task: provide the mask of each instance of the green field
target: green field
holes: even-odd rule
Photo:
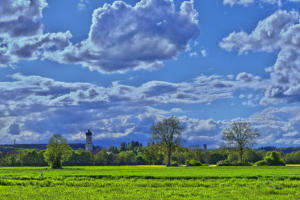
[[[115,167],[67,167],[62,170],[52,170],[44,168],[14,167],[0,168],[0,199],[64,199],[131,199],[209,199],[213,200],[238,199],[278,199],[287,200],[300,199],[300,166],[276,167],[213,167],[209,166],[193,167],[178,167],[148,166],[117,166]],[[42,179],[40,176],[42,169],[44,171]]]

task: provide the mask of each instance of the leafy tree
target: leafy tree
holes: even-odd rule
[[[92,152],[87,151],[83,149],[79,149],[77,150],[72,152],[71,156],[65,161],[63,163],[64,165],[75,166],[89,166],[94,164],[94,159],[91,153]]]
[[[146,164],[145,154],[144,156],[144,154],[140,152],[140,154],[139,152],[137,156],[136,157],[136,164],[138,165],[142,165]]]
[[[220,161],[226,159],[227,156],[224,154],[217,152],[211,152],[208,157],[208,163],[211,164],[215,164]]]
[[[95,163],[96,165],[100,165],[101,166],[106,165],[108,164],[108,160],[109,156],[107,152],[106,148],[102,148],[101,151],[96,154],[95,159]]]
[[[39,155],[37,151],[35,150],[31,150],[33,151],[29,151],[23,154],[21,157],[22,162],[23,166],[39,166],[40,164]]]
[[[245,149],[249,146],[255,143],[255,140],[259,137],[259,133],[254,129],[251,127],[250,123],[244,122],[234,122],[232,125],[223,132],[223,139],[230,147],[234,147],[238,150],[240,159],[240,162],[244,162],[243,158]]]
[[[281,159],[281,157],[280,153],[276,151],[271,151],[273,152],[268,152],[267,156],[263,160],[256,162],[256,165],[259,166],[285,166],[285,162]]]
[[[47,148],[44,154],[45,159],[48,164],[54,169],[62,168],[62,162],[65,161],[70,157],[72,153],[72,149],[67,143],[66,139],[65,139],[59,134],[54,134],[50,139],[48,143]]]
[[[136,158],[136,156],[134,152],[132,151],[128,151],[124,152],[125,151],[121,152],[118,155],[118,163],[121,165],[127,165],[125,164],[130,165],[135,164]]]
[[[171,157],[176,145],[179,145],[181,141],[181,136],[183,129],[183,127],[180,122],[178,118],[177,118],[173,116],[158,122],[151,127],[153,141],[154,141],[161,146],[165,153],[167,157],[167,166],[171,166]]]
[[[247,155],[248,161],[254,163],[263,159],[264,158],[266,153],[263,151],[257,151],[250,149],[247,150]]]
[[[112,146],[112,145],[108,147],[108,152],[114,153],[115,154],[119,153],[118,150],[119,149],[115,146]]]
[[[127,143],[126,142],[122,142],[120,145],[120,152],[128,150],[127,149]]]
[[[148,163],[152,165],[157,163],[158,158],[159,150],[157,145],[148,143],[148,145],[145,150],[144,152],[145,158]],[[162,159],[163,161],[163,158]]]
[[[286,154],[285,159],[286,163],[291,164],[300,164],[300,151],[296,151],[298,152],[294,152]]]

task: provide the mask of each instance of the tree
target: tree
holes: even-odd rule
[[[60,134],[56,134],[51,137],[47,146],[47,148],[44,154],[45,160],[51,167],[55,169],[62,168],[62,162],[67,160],[71,155],[72,153],[72,149],[67,143],[66,139],[64,139]]]
[[[160,145],[163,149],[165,153],[167,156],[167,166],[170,166],[171,162],[171,157],[176,145],[179,145],[181,141],[181,134],[183,130],[183,128],[178,118],[177,118],[173,116],[158,122],[151,127],[153,141]]]
[[[107,165],[108,163],[108,157],[109,157],[106,149],[104,148],[102,148],[102,150],[96,154],[95,159],[95,164],[98,165]]]
[[[243,158],[245,149],[246,148],[254,144],[256,139],[258,138],[260,134],[256,131],[258,130],[252,128],[250,123],[246,122],[234,122],[231,126],[224,131],[222,137],[225,142],[231,147],[235,147],[238,151],[239,152],[240,162],[244,162]]]
[[[154,144],[148,143],[148,145],[145,149],[144,154],[145,158],[149,165],[150,163],[150,165],[157,164],[162,164],[164,159],[163,155],[158,148],[158,145]]]
[[[128,150],[127,149],[127,143],[126,142],[122,142],[120,145],[120,152]]]
[[[263,160],[256,162],[256,165],[259,166],[285,166],[285,162],[281,159],[281,157],[280,153],[276,151],[271,151],[273,152],[268,152],[267,156]]]

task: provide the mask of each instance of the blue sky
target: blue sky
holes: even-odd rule
[[[274,146],[283,147],[300,145],[300,94],[300,0],[196,0],[192,1],[166,0],[117,1],[91,0],[2,0],[0,4],[0,136],[2,144],[12,143],[14,139],[19,143],[46,143],[52,134],[61,134],[71,142],[84,142],[84,131],[91,129],[94,134],[94,144],[105,146],[125,141],[138,140],[146,144],[150,137],[149,127],[154,123],[166,117],[174,115],[180,119],[184,126],[183,138],[186,146],[208,144],[212,149],[222,144],[221,132],[234,121],[247,121],[260,131],[261,136],[257,142],[257,146]]]

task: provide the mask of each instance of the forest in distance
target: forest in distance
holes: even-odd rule
[[[286,164],[300,164],[300,150],[289,153],[285,153],[279,150],[267,151],[263,149],[254,149],[250,148],[259,134],[256,130],[252,128],[250,123],[244,122],[235,122],[223,132],[224,146],[217,149],[188,148],[181,145],[181,136],[183,128],[179,119],[173,116],[164,119],[151,126],[152,135],[152,139],[147,146],[143,146],[139,141],[133,141],[128,143],[122,142],[119,147],[115,146],[110,146],[107,148],[99,148],[93,151],[89,151],[82,149],[73,150],[67,143],[67,140],[58,134],[51,136],[46,150],[24,149],[16,149],[6,152],[4,151],[0,152],[0,166],[46,166],[50,165],[53,168],[60,168],[63,166],[107,166],[130,165],[157,165],[178,166],[182,165],[191,166],[211,165],[226,166],[250,166],[254,165],[261,166],[283,166]]]
[[[154,145],[143,146],[137,142],[132,142],[128,143],[122,143],[118,149],[115,145],[108,148],[102,148],[98,153],[94,154],[83,149],[73,150],[69,159],[63,162],[63,165],[68,166],[99,166],[130,165],[163,165],[165,162],[164,154],[160,150],[156,150]],[[236,151],[228,149],[211,149],[213,150],[194,149],[182,147],[177,147],[172,157],[172,160],[180,165],[184,165],[187,160],[195,160],[199,161],[203,164],[214,165],[223,160],[238,161],[238,154]],[[0,166],[46,166],[48,165],[44,158],[44,154],[45,150],[18,150],[20,151],[8,152],[0,152]],[[247,149],[246,156],[249,162],[254,163],[264,159],[269,152],[264,150],[259,150]],[[300,151],[296,151],[291,153],[286,153],[280,152],[280,157],[284,160],[286,164],[300,164]]]

